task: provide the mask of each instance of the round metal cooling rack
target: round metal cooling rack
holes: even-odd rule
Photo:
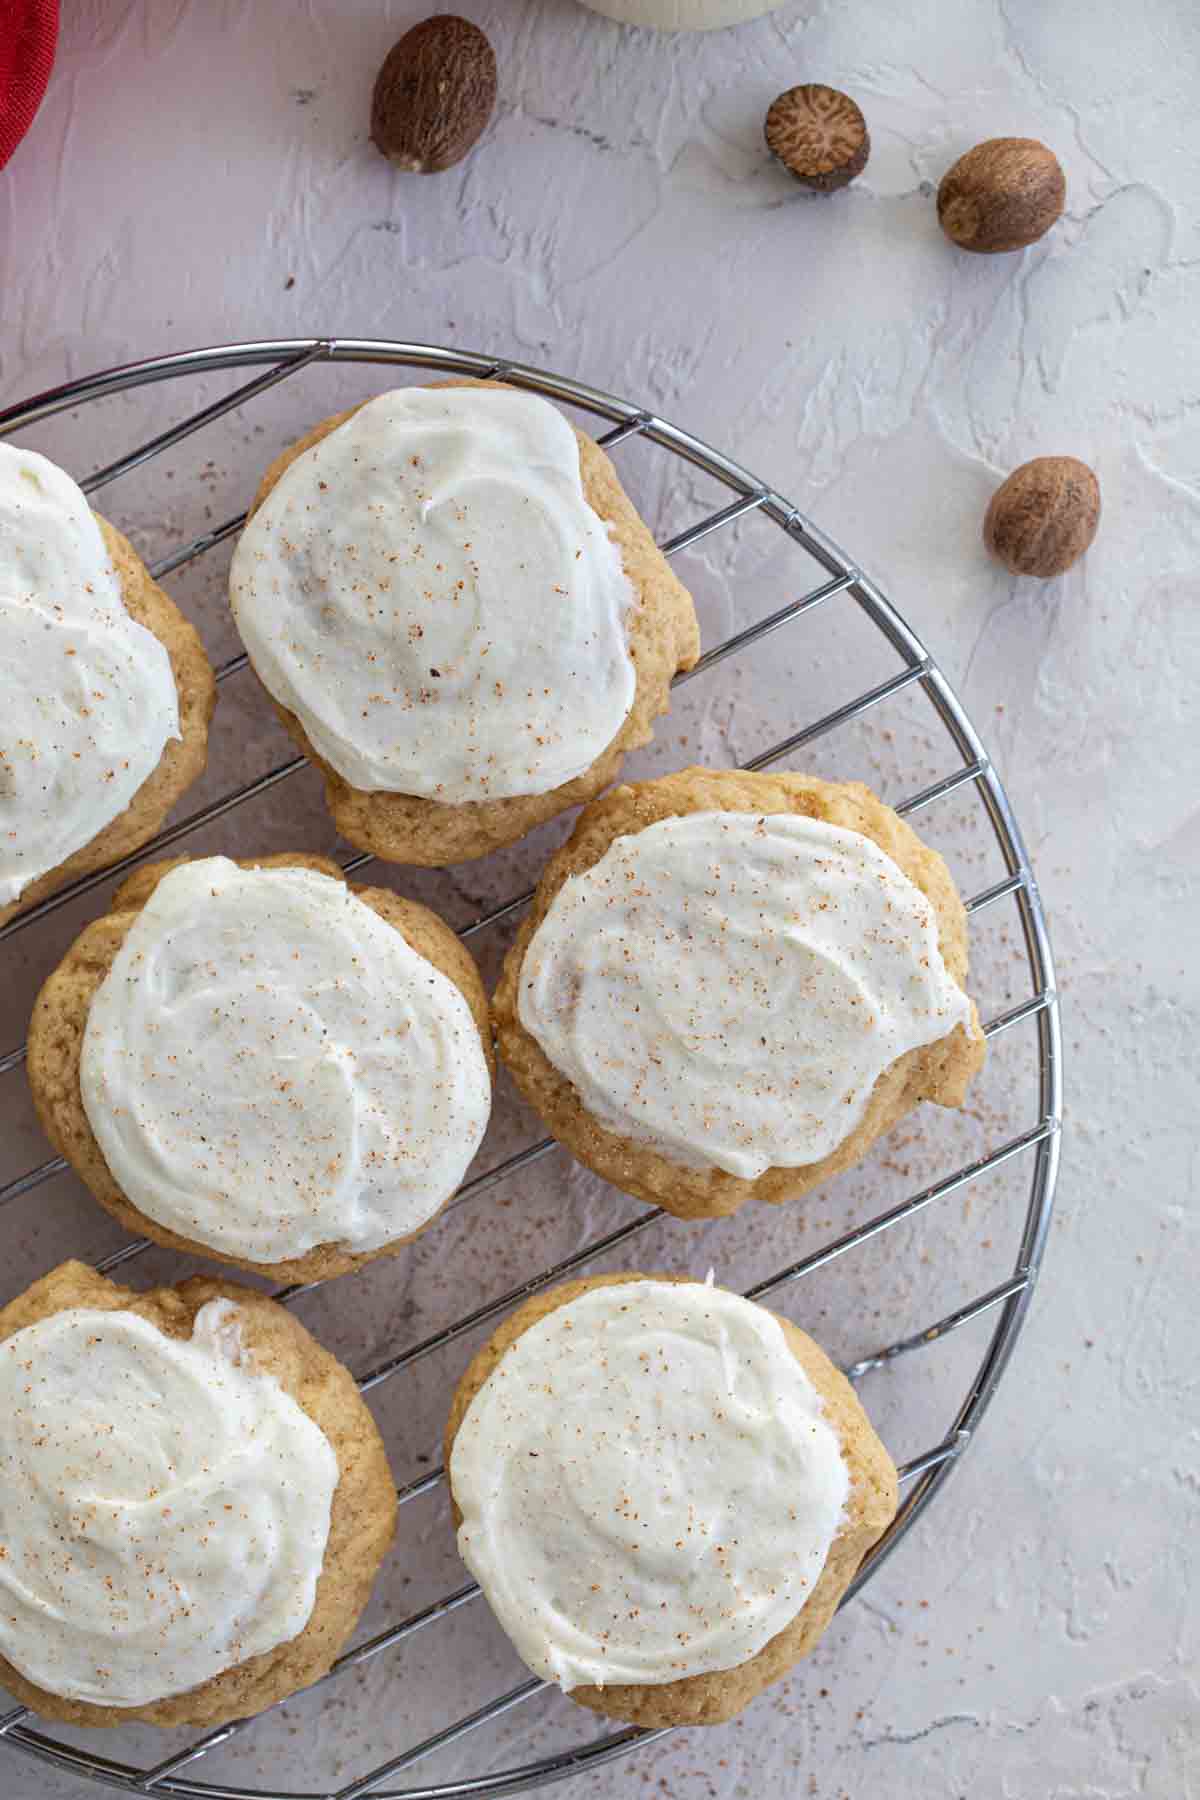
[[[755,511],[774,522],[823,575],[807,592],[710,650],[678,681],[687,681],[824,604],[854,605],[876,626],[900,661],[898,672],[825,716],[804,724],[745,766],[757,770],[775,763],[908,688],[920,689],[945,733],[956,762],[946,775],[898,805],[909,816],[960,790],[972,790],[1003,857],[1005,876],[967,901],[968,913],[1009,903],[1019,919],[1030,983],[1029,995],[984,1026],[990,1038],[1027,1019],[1036,1033],[1038,1111],[1033,1123],[997,1148],[748,1289],[756,1300],[795,1282],[1024,1154],[1031,1159],[1029,1197],[1014,1268],[1003,1282],[846,1372],[853,1377],[993,1311],[997,1321],[945,1438],[901,1467],[904,1501],[892,1527],[866,1560],[846,1598],[858,1592],[927,1506],[972,1437],[994,1393],[1023,1323],[1045,1243],[1057,1171],[1061,1099],[1060,1033],[1050,945],[1033,871],[1007,796],[964,709],[934,659],[900,615],[850,559],[766,482],[654,413],[569,379],[494,357],[415,343],[313,338],[225,346],[145,361],[87,377],[0,412],[0,437],[106,395],[242,367],[263,367],[265,372],[135,448],[81,482],[89,495],[309,366],[321,363],[376,364],[503,380],[581,410],[606,424],[598,440],[607,450],[639,437],[701,470],[729,491],[731,500],[661,545],[668,558]],[[548,1685],[532,1677],[480,1709],[332,1791],[293,1800],[450,1800],[510,1794],[538,1788],[595,1767],[665,1734],[628,1727],[534,1762],[433,1786],[394,1786],[402,1771],[522,1705]],[[26,1708],[0,1714],[0,1736],[33,1757],[128,1792],[190,1800],[268,1800],[263,1791],[198,1780],[195,1768],[205,1754],[253,1727],[248,1719],[213,1730],[153,1767],[142,1768],[80,1749],[33,1726]],[[365,1392],[536,1292],[630,1240],[660,1215],[649,1210],[426,1339],[398,1350],[361,1380]],[[163,831],[139,852],[53,896],[0,929],[2,940],[133,865],[162,851],[288,777],[304,760],[296,756]],[[326,1684],[473,1601],[479,1590],[470,1582],[342,1655],[320,1685]],[[151,570],[160,579],[237,534],[246,515],[240,513],[162,557]],[[493,1187],[554,1148],[544,1139],[464,1184],[463,1199]],[[54,1157],[0,1188],[0,1206],[16,1200],[67,1167]],[[468,938],[518,910],[528,898],[524,893],[473,922],[461,934]],[[97,1265],[104,1273],[133,1261],[149,1244],[136,1239]],[[435,1469],[398,1490],[402,1503],[432,1490],[444,1477]],[[0,1057],[0,1075],[21,1065],[23,1045]],[[246,665],[239,655],[217,670],[224,681]],[[344,866],[356,870],[372,859],[357,854]],[[275,1296],[287,1302],[306,1289],[291,1287]]]

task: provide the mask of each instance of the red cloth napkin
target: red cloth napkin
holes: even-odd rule
[[[41,102],[53,64],[58,30],[58,0],[0,0],[0,168],[5,165],[30,125]]]

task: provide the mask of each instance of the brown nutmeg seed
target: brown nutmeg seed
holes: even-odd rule
[[[459,162],[479,139],[491,116],[497,95],[496,57],[485,34],[475,25],[456,15],[436,15],[416,25],[393,46],[379,72],[373,93],[370,136],[379,150],[398,168],[408,172],[441,172]]]
[[[960,248],[977,253],[998,253],[1019,250],[1041,238],[1059,218],[1065,206],[1066,186],[1063,171],[1054,153],[1036,139],[998,138],[980,143],[959,159],[943,177],[937,196],[938,219],[944,231]]]
[[[793,87],[777,97],[766,114],[765,135],[768,148],[798,180],[817,192],[830,192],[849,184],[865,167],[870,151],[869,133],[861,110],[849,96],[826,85],[809,83]]]
[[[1074,457],[1040,457],[1023,464],[1007,478],[993,496],[986,513],[983,532],[986,547],[1014,573],[1049,579],[1066,571],[1086,552],[1097,532],[1101,507],[1099,483],[1090,467]]]

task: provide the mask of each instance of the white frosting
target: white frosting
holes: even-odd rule
[[[160,640],[125,612],[119,582],[98,524],[81,490],[63,471],[39,454],[0,443],[0,906],[10,904],[38,877],[56,868],[122,813],[159,762],[168,739],[180,737],[177,692],[167,652]]]
[[[244,870],[218,856],[180,865],[162,880],[137,918],[91,1004],[81,1054],[80,1087],[89,1122],[115,1180],[139,1209],[164,1226],[223,1252],[263,1263],[287,1259],[326,1242],[365,1252],[419,1229],[456,1189],[483,1136],[490,1112],[491,1080],[478,1028],[461,990],[335,878],[302,868]]]
[[[248,1369],[240,1355],[235,1306],[219,1299],[199,1309],[190,1341],[171,1338],[134,1312],[72,1308],[20,1330],[0,1345],[0,1651],[24,1676],[58,1696],[116,1707],[137,1707],[194,1688],[222,1671],[294,1638],[311,1616],[340,1471],[327,1437],[271,1375]]]
[[[577,439],[562,415],[540,398],[501,390],[413,388],[382,394],[293,462],[245,528],[232,561],[230,595],[237,623],[256,671],[273,697],[298,716],[317,753],[358,789],[402,792],[452,803],[542,793],[582,774],[616,736],[632,704],[636,684],[625,624],[634,596],[615,544],[583,496]]]
[[[754,1655],[799,1612],[813,1590],[843,1516],[850,1480],[836,1433],[825,1419],[818,1392],[790,1350],[779,1322],[764,1309],[719,1288],[646,1281],[596,1288],[550,1313],[520,1336],[473,1399],[453,1445],[449,1477],[462,1516],[458,1548],[525,1663],[564,1688],[593,1683],[657,1684],[703,1672],[734,1668]]]
[[[868,837],[802,816],[715,812],[668,818],[616,840],[592,869],[565,882],[528,947],[520,975],[519,1017],[554,1066],[572,1082],[588,1112],[614,1132],[647,1143],[676,1163],[754,1179],[772,1166],[801,1167],[826,1157],[858,1125],[878,1076],[903,1053],[941,1038],[970,1017],[968,1001],[942,962],[933,907],[904,873]]]

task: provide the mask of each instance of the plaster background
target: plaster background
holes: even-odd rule
[[[371,79],[389,44],[428,7],[340,0],[80,0],[65,9],[58,65],[41,115],[0,182],[0,401],[136,356],[228,340],[329,332],[442,341],[544,364],[653,406],[768,477],[861,559],[945,662],[1006,778],[1041,876],[1064,987],[1070,1118],[1056,1226],[1030,1325],[981,1435],[942,1497],[805,1668],[731,1727],[678,1737],[560,1790],[578,1800],[620,1795],[1003,1796],[1004,1800],[1171,1799],[1200,1793],[1195,1585],[1200,1454],[1194,1350],[1199,742],[1189,714],[1200,672],[1200,128],[1200,17],[1187,0],[1056,0],[801,4],[729,33],[665,38],[612,25],[562,0],[462,0],[498,48],[502,100],[484,141],[460,168],[429,180],[395,176],[365,138]],[[504,1195],[456,1214],[397,1261],[305,1301],[305,1319],[358,1369],[637,1211],[556,1155]],[[481,1608],[468,1610],[323,1698],[290,1706],[200,1769],[205,1778],[324,1791],[516,1681],[521,1673]],[[694,1228],[654,1226],[625,1261],[753,1279],[1033,1121],[1028,1039],[1002,1038],[971,1117],[922,1119],[815,1208]],[[1007,1270],[1024,1172],[1003,1177],[787,1302],[840,1356],[855,1357],[925,1323]],[[894,667],[854,620],[825,608],[765,652],[688,688],[644,767],[741,759]],[[102,503],[152,556],[234,510],[274,449],[367,383],[319,370],[110,489]],[[931,194],[948,164],[975,140],[1000,133],[1043,137],[1068,171],[1068,216],[1049,238],[1018,257],[971,258],[940,235]],[[1062,450],[1092,463],[1104,489],[1102,533],[1086,562],[1052,585],[1013,582],[983,555],[979,521],[997,479],[1026,457]],[[874,154],[858,184],[831,200],[809,199],[765,158],[760,122],[773,95],[802,78],[848,87],[868,113]],[[760,520],[686,558],[710,641],[784,598],[807,573]],[[865,1382],[863,1395],[899,1457],[939,1438],[983,1339],[966,1333]],[[98,1257],[121,1240],[72,1179],[61,1178],[5,1214],[6,1297],[72,1247]],[[806,759],[821,771],[864,774],[897,799],[953,766],[915,707],[902,704]],[[217,390],[211,383],[96,406],[29,438],[80,475]],[[364,1633],[459,1582],[441,1500],[418,1501]],[[461,1344],[378,1396],[402,1481],[433,1453],[446,1395],[470,1348]],[[203,799],[280,761],[284,743],[243,676],[225,687]],[[196,848],[330,847],[316,784],[306,773]],[[521,884],[556,832],[519,852],[407,891],[435,894],[458,923]],[[18,1043],[29,999],[95,899],[12,943],[4,1014]],[[659,531],[678,528],[714,497],[643,447],[620,467]],[[517,1713],[491,1747],[512,1763],[593,1729],[561,1701]],[[1009,917],[990,913],[977,934],[981,1009],[991,1014],[1021,992]],[[919,821],[975,888],[996,874],[965,802]],[[172,583],[219,657],[232,653],[217,555]],[[3,1087],[1,1181],[45,1156],[19,1075]],[[96,1792],[0,1750],[0,1792],[31,1800]],[[484,1749],[470,1740],[419,1770],[429,1780],[475,1772]],[[529,1135],[513,1101],[501,1109],[484,1165]],[[150,1763],[171,1744],[131,1732],[124,1749]],[[143,1259],[138,1277],[185,1272],[166,1255]]]

